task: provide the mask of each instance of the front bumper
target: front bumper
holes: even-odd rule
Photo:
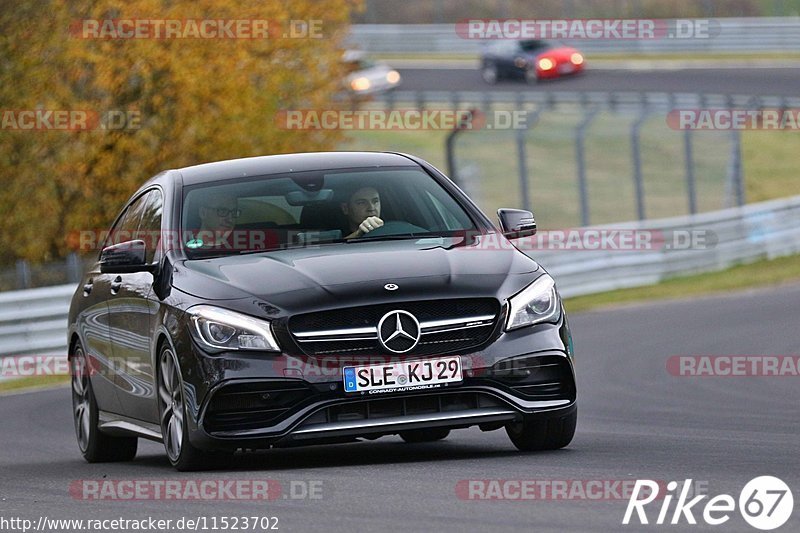
[[[558,324],[543,324],[499,335],[480,351],[461,355],[465,376],[462,382],[428,390],[381,393],[344,393],[342,385],[342,366],[387,361],[383,356],[365,357],[361,363],[345,358],[321,358],[303,355],[242,353],[206,354],[186,335],[176,347],[183,375],[190,441],[200,449],[255,449],[286,445],[376,437],[415,429],[480,427],[489,430],[526,418],[557,418],[570,414],[576,407],[576,392],[571,342],[564,315]]]

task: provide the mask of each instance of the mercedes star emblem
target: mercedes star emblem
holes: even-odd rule
[[[378,324],[378,338],[382,347],[389,351],[396,353],[404,353],[410,351],[418,344],[420,337],[420,326],[418,321],[411,313],[401,310],[395,310],[388,313],[382,317]]]

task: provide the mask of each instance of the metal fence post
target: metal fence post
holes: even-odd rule
[[[385,95],[385,99],[386,105],[388,109],[390,111],[394,109],[395,100],[395,96],[394,91],[388,91]]]
[[[694,168],[693,149],[692,143],[691,130],[687,128],[684,131],[684,141],[685,163],[687,185],[688,205],[689,213],[693,215],[697,213],[696,196],[696,188]]]
[[[80,281],[82,272],[81,273],[81,268],[80,261],[76,253],[72,252],[66,256],[66,264],[67,282],[72,283],[76,283]]]
[[[518,130],[516,133],[516,138],[520,187],[521,204],[522,209],[530,211],[530,206],[527,167],[527,165],[525,130]]]
[[[735,205],[740,206],[744,205],[744,189],[742,173],[741,150],[741,135],[738,129],[732,128],[730,131],[730,145],[725,194],[725,205]],[[732,96],[728,95],[727,100],[727,108],[730,110],[734,109],[734,101]]]
[[[745,201],[744,183],[742,173],[741,150],[741,132],[736,129],[731,129],[731,163],[730,167],[732,184],[734,190],[736,205],[740,206],[744,205]]]
[[[16,263],[17,285],[18,289],[28,289],[31,285],[31,273],[30,264],[25,260],[19,259]]]
[[[647,107],[644,107],[640,115],[633,123],[631,129],[631,144],[633,164],[635,192],[636,196],[637,215],[639,220],[646,220],[646,215],[644,197],[644,189],[642,171],[640,136],[641,127],[649,114]]]
[[[516,138],[518,158],[518,164],[520,183],[520,193],[522,201],[522,209],[531,211],[530,203],[529,180],[527,170],[526,137],[527,133],[538,120],[540,112],[540,108],[526,113],[526,127],[523,129],[517,129],[516,134]]]
[[[590,213],[587,181],[584,148],[584,142],[586,131],[591,123],[600,111],[596,108],[588,112],[576,128],[576,136],[575,140],[579,195],[581,210],[581,226],[590,226]]]
[[[469,115],[462,120],[460,118],[458,123],[452,131],[447,135],[445,145],[448,175],[451,180],[458,185],[461,186],[458,178],[454,152],[456,137],[461,132],[472,127],[473,121],[477,110],[473,109],[468,110]]]

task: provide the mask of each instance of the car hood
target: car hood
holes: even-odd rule
[[[404,300],[490,296],[505,298],[520,290],[536,276],[530,275],[540,268],[537,263],[511,246],[501,237],[489,235],[480,237],[467,244],[457,239],[443,238],[337,244],[200,260],[189,260],[177,265],[173,277],[173,288],[206,300],[258,299],[286,313],[326,308]],[[385,285],[390,283],[399,286],[394,291],[386,290]]]

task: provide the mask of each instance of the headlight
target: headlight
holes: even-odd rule
[[[399,83],[401,78],[400,74],[396,71],[392,70],[386,74],[386,80],[391,84],[395,84]]]
[[[538,61],[538,65],[541,70],[546,71],[551,69],[554,67],[554,63],[551,59],[547,58],[543,58]]]
[[[509,299],[509,312],[506,327],[506,331],[543,322],[551,322],[557,320],[560,314],[560,304],[554,281],[550,276],[545,274],[538,278],[518,294]]]
[[[360,77],[352,80],[350,84],[353,91],[359,92],[369,90],[371,83],[369,79],[365,77]]]
[[[204,305],[199,305],[188,309],[192,323],[191,331],[196,340],[205,346],[214,350],[240,350],[281,351],[272,333],[269,322],[221,308]]]

